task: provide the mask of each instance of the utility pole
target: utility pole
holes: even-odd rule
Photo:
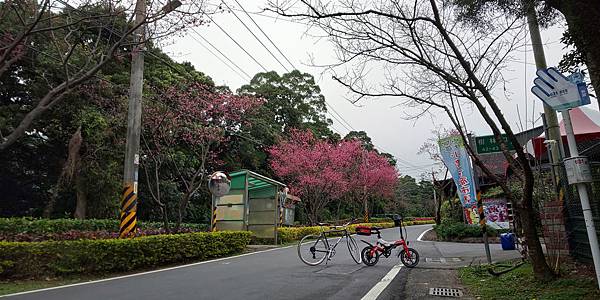
[[[123,238],[131,236],[135,233],[137,218],[138,169],[139,165],[139,150],[141,131],[142,97],[143,87],[144,57],[145,46],[146,16],[146,0],[137,0],[135,10],[135,25],[139,26],[134,32],[134,40],[135,44],[132,52],[132,56],[128,110],[126,149],[124,165],[124,169],[123,190],[120,203],[120,237]],[[181,2],[178,0],[171,0],[162,9],[160,13],[168,14],[180,6]]]
[[[552,166],[552,170],[554,179],[558,183],[556,179],[561,173],[559,163],[564,156],[562,143],[556,111],[551,108],[548,104],[544,103],[544,116],[547,127],[547,133],[546,140],[553,140],[557,142],[557,147],[548,147],[550,162]],[[530,4],[527,13],[527,19],[535,62],[537,70],[548,68],[547,65],[537,18],[535,8]]]
[[[600,289],[600,250],[590,205],[588,192],[586,183],[579,182],[574,185],[576,185],[581,203],[582,209],[596,274],[596,279]],[[556,113],[550,106],[544,103],[544,110],[548,127],[548,140],[556,140],[558,145],[559,150],[553,151],[557,147],[549,147],[554,176],[558,176],[560,171],[559,165],[560,159],[565,156],[557,120]],[[531,4],[527,12],[527,17],[537,69],[545,69],[547,68],[536,15],[534,7]],[[570,115],[570,110],[568,109],[561,112],[565,128],[569,150],[570,157],[565,160],[565,166],[568,160],[583,160],[587,163],[584,157],[580,157],[576,142]]]
[[[145,41],[145,25],[141,25],[135,30],[134,35],[135,45],[132,51],[132,56],[129,99],[128,106],[128,119],[125,160],[124,163],[124,172],[123,191],[120,206],[121,210],[120,215],[120,238],[128,237],[135,233],[137,218],[136,214],[137,210],[138,177],[139,157],[139,150],[141,130],[142,97],[143,87],[143,82]],[[145,22],[146,14],[146,0],[137,0],[135,11],[135,25]]]

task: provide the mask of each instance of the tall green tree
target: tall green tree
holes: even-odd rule
[[[333,122],[326,117],[327,109],[325,102],[325,98],[321,93],[321,89],[316,83],[313,76],[307,73],[302,73],[295,69],[294,71],[280,75],[273,71],[264,73],[259,73],[254,76],[248,85],[241,86],[237,93],[244,95],[253,95],[263,98],[267,100],[262,112],[270,127],[277,133],[287,133],[292,129],[310,129],[316,136],[324,138],[330,138],[334,135],[329,127]]]
[[[339,135],[333,133],[329,127],[333,122],[326,117],[327,109],[320,87],[316,84],[314,77],[310,74],[296,70],[280,75],[274,71],[257,74],[251,79],[250,83],[239,88],[237,93],[241,95],[250,95],[262,98],[266,100],[265,104],[259,108],[259,112],[248,121],[250,125],[242,128],[233,141],[226,157],[229,166],[236,168],[249,168],[272,176],[271,170],[267,163],[266,149],[276,144],[279,139],[288,134],[292,129],[311,130],[317,137],[336,141],[340,139]]]
[[[422,181],[418,182],[415,178],[408,175],[398,177],[398,183],[396,189],[394,202],[388,204],[394,207],[387,207],[391,210],[396,209],[406,216],[432,216],[435,212],[435,204],[433,198],[433,187],[430,181]]]

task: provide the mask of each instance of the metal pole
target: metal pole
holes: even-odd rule
[[[492,264],[491,251],[490,251],[488,234],[487,232],[487,228],[486,219],[484,211],[483,204],[481,197],[481,191],[477,189],[477,200],[478,210],[480,221],[479,219],[481,229],[483,234],[484,246],[486,254],[486,256],[488,264]]]
[[[477,169],[473,165],[473,178],[475,182],[476,193],[477,201],[477,205],[479,217],[480,227],[482,231],[485,251],[488,264],[492,263],[491,253],[489,245],[489,241],[488,237],[486,220],[483,207],[483,203],[481,197],[481,193],[479,179],[479,175]],[[474,138],[475,138],[472,134],[468,134],[468,140],[470,145],[475,145]],[[476,151],[477,147],[473,147]]]
[[[590,206],[588,193],[586,183],[577,183],[576,185],[581,203],[588,237],[595,269],[598,286],[600,289],[600,248],[598,243],[596,231]],[[575,157],[579,156],[569,111],[570,110],[562,111],[562,115],[565,127],[570,155],[571,157]]]
[[[548,149],[550,155],[549,156],[552,167],[553,174],[555,178],[560,174],[559,163],[564,156],[561,136],[560,133],[558,120],[556,112],[548,105],[545,103],[543,104],[544,110],[544,116],[547,126],[547,133],[546,138],[549,140],[553,140],[557,141],[558,149]],[[530,5],[527,14],[527,19],[534,56],[537,70],[547,68],[544,50],[539,29],[535,8]]]
[[[141,25],[135,30],[134,35],[136,43],[132,52],[132,58],[130,82],[130,90],[128,108],[128,116],[126,148],[123,183],[124,187],[121,200],[120,219],[120,237],[123,238],[135,234],[136,225],[138,172],[139,162],[139,150],[141,130],[142,96],[143,83],[145,36],[145,25]],[[137,0],[135,11],[135,25],[139,24],[145,21],[146,7],[146,0]]]

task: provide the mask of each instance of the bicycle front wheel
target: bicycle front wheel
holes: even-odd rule
[[[360,251],[357,244],[355,240],[352,236],[347,236],[347,245],[351,256],[357,265],[362,263],[362,259]]]
[[[298,255],[302,262],[306,264],[311,266],[315,266],[321,264],[327,257],[329,250],[328,244],[323,235],[307,235],[299,242],[298,247]]]

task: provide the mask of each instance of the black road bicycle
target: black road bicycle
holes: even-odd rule
[[[301,261],[308,265],[313,266],[319,265],[324,261],[329,261],[336,253],[336,246],[345,238],[350,255],[357,264],[361,264],[362,260],[358,246],[355,240],[351,235],[347,228],[351,224],[356,220],[354,219],[349,222],[340,226],[332,226],[333,229],[325,231],[322,227],[331,225],[324,223],[318,223],[321,228],[320,234],[316,235],[313,234],[303,237],[299,243],[297,248],[299,257]],[[336,235],[342,233],[335,243],[331,244],[327,236]]]

